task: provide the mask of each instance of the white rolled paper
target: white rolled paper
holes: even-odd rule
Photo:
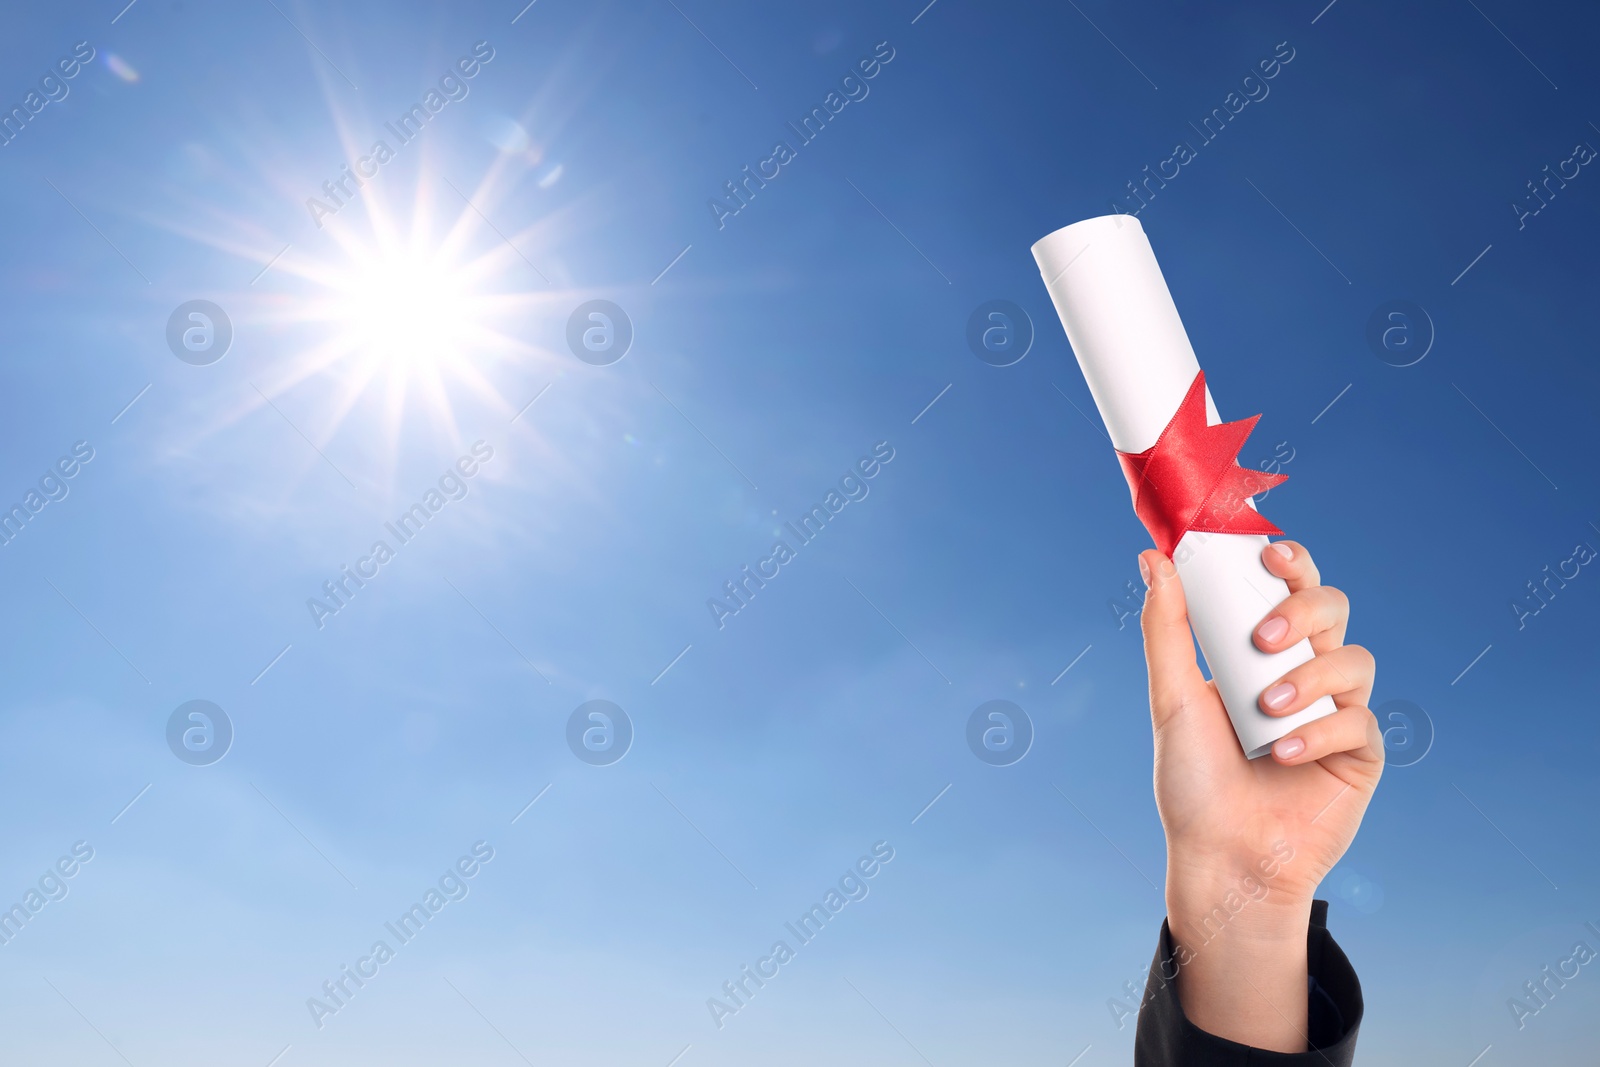
[[[1088,219],[1054,231],[1031,248],[1115,450],[1134,455],[1154,446],[1201,369],[1140,221],[1125,214]],[[1307,640],[1274,655],[1261,652],[1252,642],[1254,627],[1289,593],[1285,583],[1267,571],[1259,556],[1269,541],[1264,535],[1186,532],[1172,555],[1187,594],[1190,623],[1247,758],[1266,756],[1274,741],[1337,709],[1325,695],[1305,709],[1286,717],[1269,716],[1257,706],[1261,692],[1288,671],[1315,656]],[[1222,422],[1208,388],[1206,398],[1208,425]]]

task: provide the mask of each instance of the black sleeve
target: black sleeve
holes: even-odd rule
[[[1311,1051],[1291,1054],[1260,1050],[1212,1035],[1191,1023],[1184,1014],[1172,980],[1177,972],[1172,935],[1164,920],[1159,947],[1150,970],[1137,1024],[1135,1051],[1135,1067],[1351,1067],[1363,1006],[1359,981],[1346,956],[1326,930],[1327,901],[1314,901],[1308,933],[1308,1016]]]

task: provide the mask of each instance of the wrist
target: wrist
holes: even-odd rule
[[[1306,879],[1293,877],[1294,849],[1278,841],[1269,852],[1258,856],[1169,854],[1165,894],[1169,923],[1175,940],[1193,950],[1228,933],[1228,941],[1238,945],[1255,944],[1262,948],[1281,943],[1304,947],[1315,885],[1305,886]]]
[[[1251,959],[1304,957],[1310,922],[1310,902],[1269,902],[1252,900],[1223,891],[1217,894],[1187,897],[1169,892],[1167,899],[1168,925],[1181,959],[1203,954]]]
[[[1169,854],[1166,897],[1174,953],[1168,968],[1187,1018],[1202,1030],[1251,1046],[1281,1052],[1296,1052],[1305,1049],[1307,949],[1312,894],[1282,872],[1293,852],[1282,848],[1276,856],[1259,857]]]

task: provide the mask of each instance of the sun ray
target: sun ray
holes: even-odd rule
[[[561,341],[565,320],[590,287],[575,285],[563,252],[616,208],[604,189],[549,195],[560,162],[547,158],[552,139],[570,126],[577,109],[570,77],[560,87],[546,86],[495,126],[495,112],[472,121],[495,151],[481,155],[461,147],[469,126],[416,142],[370,176],[357,166],[378,137],[387,137],[381,114],[366,113],[367,98],[353,99],[342,85],[323,84],[329,122],[321,143],[332,153],[320,170],[308,170],[302,148],[274,135],[245,136],[234,126],[219,134],[235,151],[206,155],[215,186],[243,193],[235,206],[174,186],[180,198],[156,225],[242,261],[244,268],[230,286],[208,292],[234,320],[237,354],[223,373],[248,359],[244,381],[210,398],[180,430],[180,448],[200,446],[267,408],[267,396],[295,428],[376,499],[389,496],[416,453],[447,451],[510,421],[531,393],[558,378],[571,359]],[[547,452],[536,423],[525,419],[517,436],[546,459],[545,473],[565,463]],[[282,203],[305,204],[309,194],[336,210],[299,214],[299,227],[286,227]],[[579,85],[599,84],[596,71],[580,71]],[[319,461],[296,471],[295,479],[314,477]]]

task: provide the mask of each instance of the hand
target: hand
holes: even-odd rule
[[[1208,1032],[1257,1048],[1294,1053],[1306,1049],[1306,942],[1312,893],[1350,845],[1382,772],[1384,743],[1376,719],[1367,707],[1376,667],[1369,651],[1344,644],[1349,602],[1338,590],[1321,585],[1318,570],[1303,546],[1284,540],[1268,546],[1261,557],[1267,570],[1286,581],[1291,594],[1258,624],[1253,641],[1264,652],[1279,652],[1309,637],[1316,657],[1282,676],[1261,694],[1261,710],[1279,716],[1302,710],[1322,695],[1331,695],[1339,710],[1277,741],[1269,758],[1246,760],[1213,682],[1204,679],[1196,661],[1182,585],[1172,561],[1154,549],[1139,556],[1148,588],[1142,620],[1149,673],[1157,803],[1167,840],[1167,901],[1169,925],[1178,948],[1178,997],[1191,1021]]]

